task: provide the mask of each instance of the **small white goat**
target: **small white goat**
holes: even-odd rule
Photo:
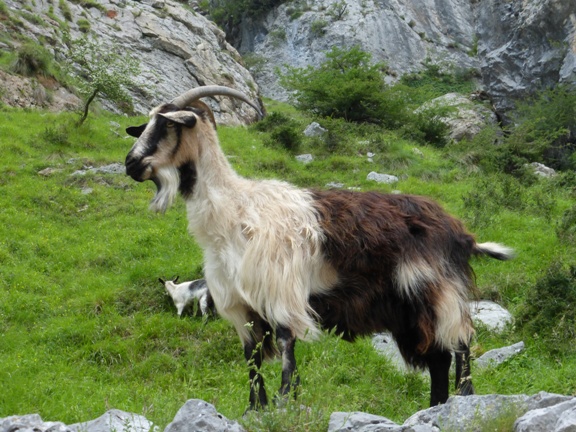
[[[184,310],[189,306],[193,306],[196,299],[198,300],[198,305],[197,316],[205,316],[209,314],[215,315],[214,303],[205,280],[201,279],[180,283],[178,284],[179,276],[172,280],[164,280],[160,277],[159,280],[165,287],[167,292],[172,299],[177,310],[178,316],[181,316]]]

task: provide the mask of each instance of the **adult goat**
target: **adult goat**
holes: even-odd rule
[[[126,129],[129,134],[138,138],[126,158],[126,172],[136,181],[152,180],[158,188],[150,208],[164,212],[179,192],[186,202],[189,230],[203,249],[205,275],[218,312],[234,325],[243,344],[245,358],[250,364],[250,408],[268,404],[263,378],[258,372],[263,360],[279,354],[282,358],[281,396],[285,396],[299,384],[294,353],[296,339],[313,338],[322,329],[333,329],[347,340],[385,330],[392,333],[406,362],[415,367],[428,368],[431,378],[430,405],[446,402],[449,394],[449,371],[452,350],[457,353],[457,387],[460,394],[473,394],[469,364],[469,344],[474,331],[467,303],[469,293],[474,287],[474,276],[468,260],[474,255],[485,255],[502,260],[510,258],[513,251],[495,243],[477,243],[461,222],[449,215],[433,200],[417,196],[334,190],[299,189],[285,182],[273,180],[249,180],[238,175],[230,165],[219,144],[212,111],[198,98],[217,95],[237,97],[259,110],[244,94],[224,87],[212,86],[194,89],[152,110],[148,124]]]

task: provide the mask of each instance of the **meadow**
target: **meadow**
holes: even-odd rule
[[[419,373],[402,374],[374,351],[368,338],[351,345],[328,333],[315,343],[298,343],[296,350],[302,384],[298,401],[283,411],[271,410],[242,418],[248,403],[248,374],[240,343],[231,325],[221,319],[179,318],[157,278],[195,279],[202,277],[202,252],[187,232],[185,209],[181,199],[163,216],[147,210],[155,189],[151,182],[139,184],[124,175],[95,173],[73,174],[80,169],[122,162],[133,142],[124,132],[126,126],[141,124],[145,119],[101,113],[93,115],[80,127],[75,114],[1,108],[0,117],[0,372],[0,418],[18,414],[39,413],[45,421],[61,421],[67,424],[94,419],[111,408],[142,414],[163,429],[188,398],[207,400],[228,418],[240,421],[249,431],[325,431],[332,411],[365,411],[401,422],[428,404],[429,382]],[[514,261],[473,260],[480,297],[498,301],[518,319],[499,336],[479,327],[472,347],[475,357],[488,350],[525,340],[526,350],[499,367],[472,371],[477,394],[532,394],[541,391],[576,395],[576,352],[574,345],[575,274],[574,207],[576,180],[569,172],[554,179],[541,179],[524,172],[522,177],[482,169],[470,149],[448,145],[440,148],[417,143],[395,133],[374,128],[347,127],[346,131],[325,140],[300,138],[296,149],[274,143],[283,138],[271,129],[252,127],[219,127],[220,142],[235,169],[245,177],[285,179],[303,187],[325,187],[330,181],[361,190],[395,191],[431,196],[466,223],[481,241],[497,241],[517,250]],[[311,120],[290,107],[267,100],[268,113],[290,121],[292,131],[300,133]],[[280,385],[280,364],[271,362],[262,369],[270,394]],[[392,174],[400,177],[397,184],[384,185],[365,180],[370,171]],[[304,165],[293,158],[296,151],[315,154],[315,161]],[[369,162],[367,152],[376,154]]]

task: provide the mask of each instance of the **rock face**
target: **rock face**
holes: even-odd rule
[[[225,34],[213,23],[183,4],[172,0],[144,1],[122,0],[95,0],[99,7],[90,6],[91,2],[67,2],[71,17],[67,19],[60,7],[53,6],[51,2],[26,0],[27,7],[33,8],[34,14],[41,15],[45,24],[41,26],[22,18],[24,35],[44,45],[43,40],[50,41],[49,47],[58,54],[64,52],[61,40],[60,25],[57,19],[68,24],[72,38],[77,38],[83,35],[77,22],[88,17],[90,31],[98,41],[106,47],[125,50],[126,55],[139,59],[142,73],[136,78],[139,88],[130,90],[135,111],[141,114],[147,114],[151,108],[162,102],[166,102],[184,91],[197,86],[215,84],[232,87],[243,92],[256,102],[259,98],[258,87],[249,72],[242,66],[240,54],[225,40]],[[255,118],[256,113],[244,103],[228,98],[218,98],[220,102],[213,99],[203,99],[212,107],[219,122],[232,125],[239,124]],[[22,0],[4,0],[9,12],[17,17],[22,5]],[[111,104],[105,104],[106,108],[115,109]]]
[[[356,45],[371,53],[374,60],[386,62],[393,76],[422,69],[422,63],[426,61],[453,63],[462,68],[478,68],[479,60],[470,54],[475,44],[472,6],[469,0],[454,0],[439,2],[432,0],[346,0],[338,2],[331,0],[310,2],[310,7],[305,7],[295,1],[281,5],[260,20],[246,19],[240,28],[238,50],[243,54],[252,53],[257,57],[265,60],[254,72],[264,94],[274,99],[286,100],[288,94],[280,87],[274,70],[287,64],[294,67],[317,66],[325,59],[324,53],[333,47],[350,48]]]
[[[338,2],[322,0],[305,7],[300,2],[292,2],[279,6],[259,20],[247,19],[242,24],[236,46],[243,55],[251,53],[255,58],[253,70],[265,96],[285,101],[289,95],[279,85],[274,70],[287,64],[294,67],[317,66],[324,60],[324,53],[334,46],[348,48],[356,45],[371,53],[375,61],[383,61],[388,65],[392,79],[405,73],[421,70],[427,62],[446,66],[450,65],[459,70],[473,69],[481,76],[480,83],[491,98],[495,109],[501,114],[513,107],[515,98],[522,97],[542,87],[561,82],[576,82],[576,2],[563,0],[484,0],[480,1],[458,0],[445,0],[441,2],[430,0],[343,0]]]
[[[498,111],[503,112],[513,107],[513,100],[529,95],[535,88],[551,86],[556,83],[576,83],[576,2],[561,0],[536,0],[503,2],[496,0],[478,2],[477,11],[476,31],[478,36],[478,55],[481,61],[482,81],[486,91],[490,94]]]

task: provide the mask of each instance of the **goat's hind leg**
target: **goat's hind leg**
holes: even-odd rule
[[[456,374],[455,387],[456,385],[456,393],[463,396],[471,395],[475,393],[471,378],[470,361],[470,350],[468,345],[462,344],[459,348],[459,350],[455,352]]]
[[[295,354],[295,347],[296,339],[293,333],[289,328],[283,327],[278,327],[276,330],[276,341],[282,360],[282,378],[278,396],[274,399],[277,405],[284,403],[292,392],[295,399],[297,395],[297,388],[299,384],[299,377],[297,373]]]

